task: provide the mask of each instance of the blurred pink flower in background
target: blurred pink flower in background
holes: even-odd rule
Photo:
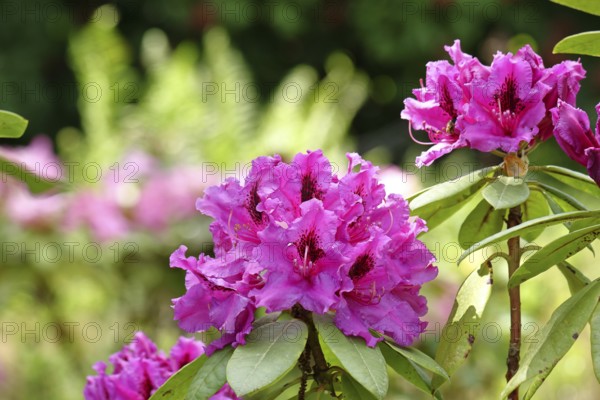
[[[201,181],[201,167],[177,165],[166,168],[160,165],[160,160],[141,151],[130,152],[120,161],[104,168],[93,162],[87,164],[75,163],[77,167],[69,168],[54,153],[51,140],[45,136],[36,136],[28,146],[0,147],[0,155],[45,179],[69,182],[69,190],[59,193],[33,195],[26,184],[4,173],[0,187],[0,203],[7,220],[23,228],[71,231],[78,229],[87,230],[94,239],[103,242],[123,238],[140,231],[159,233],[196,213],[194,204],[206,185]],[[100,175],[97,183],[82,175],[79,168],[93,165],[97,165]]]
[[[6,175],[6,171],[3,171],[2,180],[0,184],[0,203],[4,203],[3,208],[9,219],[20,226],[32,228],[50,228],[58,222],[65,207],[65,194],[46,194],[34,196],[30,192],[26,184]],[[28,146],[6,147],[0,147],[0,156],[43,178],[53,180],[60,179],[64,167],[62,163],[54,153],[51,140],[45,136],[41,135],[35,137]]]
[[[196,214],[195,201],[202,193],[204,185],[201,180],[200,168],[181,166],[165,171],[156,170],[149,178],[141,190],[138,202],[134,211],[134,219],[141,227],[158,232],[165,228],[174,220],[181,220]]]
[[[379,180],[385,187],[386,194],[387,193],[401,194],[403,197],[407,197],[417,192],[423,188],[421,183],[417,176],[401,169],[394,165],[389,165],[381,168],[377,173]]]

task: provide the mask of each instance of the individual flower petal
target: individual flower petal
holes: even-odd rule
[[[170,355],[170,359],[173,370],[178,370],[198,357],[204,354],[204,344],[191,338],[180,337],[175,345],[171,348]]]
[[[547,139],[552,135],[553,131],[552,116],[550,110],[558,105],[558,101],[561,100],[573,106],[576,106],[576,96],[580,89],[580,81],[585,77],[586,73],[580,62],[577,62],[568,60],[554,66],[546,72],[546,75],[540,80],[551,88],[544,98],[545,107],[547,111],[546,115],[540,124],[539,140],[542,141]]]
[[[600,185],[600,147],[596,147],[594,148],[589,148],[585,150],[585,154],[588,159],[586,167],[587,167],[588,173],[592,179],[596,182],[599,187]]]
[[[456,149],[465,147],[468,145],[465,140],[460,138],[453,142],[440,142],[434,145],[417,157],[415,163],[417,167],[429,166],[436,160],[441,157],[451,152]]]
[[[458,71],[457,80],[461,87],[465,95],[465,101],[469,102],[471,94],[468,88],[468,84],[474,81],[486,80],[489,75],[489,67],[484,66],[478,59],[466,53],[462,52],[460,40],[455,40],[452,46],[444,46],[444,48],[453,61]]]
[[[551,110],[554,127],[554,135],[561,148],[566,152],[569,157],[582,165],[587,166],[588,158],[584,151],[589,148],[596,148],[600,147],[598,140],[593,134],[590,128],[589,118],[584,111],[574,107],[567,103],[559,100],[557,107]]]

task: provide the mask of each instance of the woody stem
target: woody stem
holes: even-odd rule
[[[506,377],[507,383],[515,375],[519,367],[521,340],[521,315],[520,286],[517,285],[509,290],[510,314],[511,325],[510,323],[510,339],[507,360],[507,370]],[[509,280],[520,265],[521,252],[520,243],[520,237],[516,236],[508,240],[508,264]],[[522,221],[521,206],[516,206],[509,210],[507,226],[509,229],[520,224]],[[518,388],[517,388],[507,396],[509,400],[519,400]]]

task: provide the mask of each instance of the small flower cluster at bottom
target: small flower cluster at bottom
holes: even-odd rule
[[[131,344],[125,346],[118,352],[110,356],[109,360],[114,366],[112,373],[107,373],[107,364],[101,361],[93,365],[97,375],[88,377],[84,392],[84,399],[89,400],[147,400],[168,378],[187,364],[204,354],[204,343],[188,338],[180,337],[167,356],[162,352],[158,350],[155,344],[141,332],[137,332]],[[230,400],[238,398],[230,387],[226,383],[216,394],[212,396],[210,400]]]

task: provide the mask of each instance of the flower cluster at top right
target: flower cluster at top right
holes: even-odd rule
[[[588,117],[583,111],[576,108],[576,97],[586,73],[579,61],[564,61],[551,67],[545,67],[542,58],[527,45],[514,54],[497,52],[490,66],[482,64],[477,58],[462,52],[459,39],[453,45],[445,47],[453,63],[444,60],[427,63],[425,85],[421,80],[421,87],[413,90],[414,98],[405,99],[401,117],[409,121],[409,128],[427,131],[432,146],[415,160],[418,167],[430,165],[438,158],[458,148],[466,147],[484,152],[498,151],[512,153],[530,150],[537,144],[554,135],[558,143],[568,156],[586,167],[591,177],[600,185],[600,133],[591,131]]]

